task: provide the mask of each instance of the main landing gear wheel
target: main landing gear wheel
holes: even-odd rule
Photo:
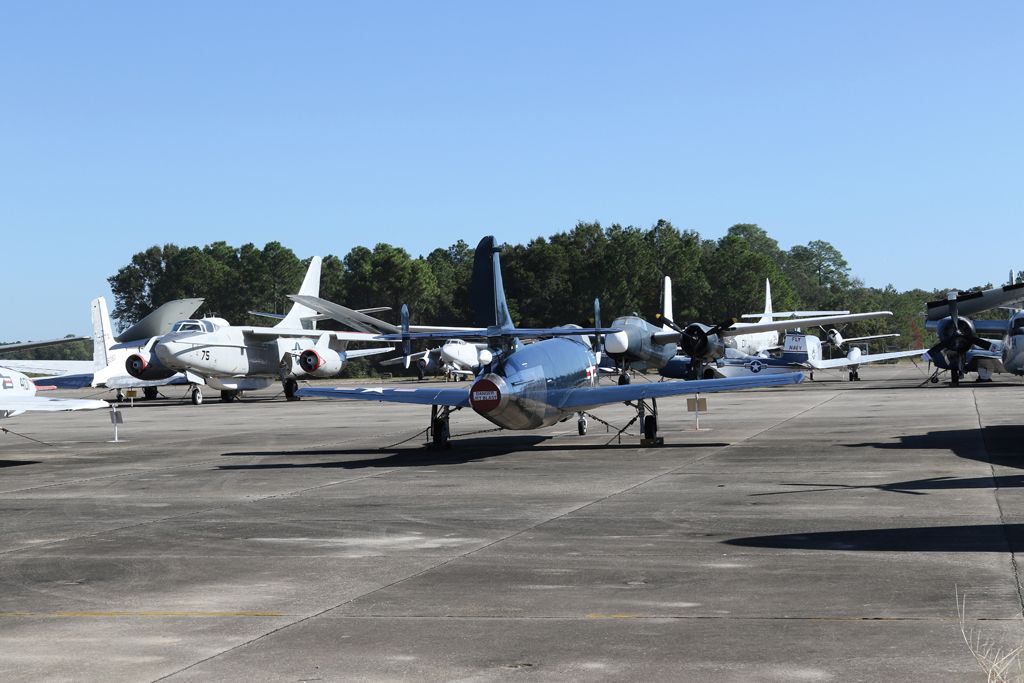
[[[950,372],[951,385],[955,387],[959,386],[961,374],[958,368],[952,368]]]
[[[144,397],[148,400],[156,399],[158,395],[158,391],[157,387],[144,387],[143,390]]]
[[[578,420],[578,435],[582,436],[586,435],[588,426],[587,418],[580,416]]]
[[[618,377],[618,384],[621,386],[630,384],[631,380],[630,376],[624,372]]]
[[[429,446],[433,448],[450,448],[450,433],[449,418],[451,410],[450,406],[443,406],[431,405],[430,436],[431,440]]]
[[[643,428],[644,438],[647,440],[653,440],[657,438],[658,427],[657,422],[657,417],[654,415],[645,415],[643,422]]]
[[[201,390],[197,385],[191,389],[190,396],[191,401],[193,405],[201,405],[203,402],[203,395]]]
[[[301,398],[294,395],[298,388],[297,380],[290,378],[283,381],[283,386],[286,400],[291,401],[296,401]]]
[[[228,403],[236,401],[238,399],[239,393],[237,390],[221,390],[221,402]]]
[[[860,371],[850,371],[849,374],[849,381],[860,381],[859,372]]]

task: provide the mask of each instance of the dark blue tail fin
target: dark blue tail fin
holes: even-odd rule
[[[504,329],[513,329],[514,327],[506,300],[503,285],[498,251],[493,235],[482,238],[476,249],[470,293],[471,304],[474,316],[474,325],[481,327],[498,327]]]

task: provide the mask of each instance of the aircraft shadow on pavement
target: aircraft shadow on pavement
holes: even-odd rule
[[[515,453],[606,450],[610,449],[637,450],[636,436],[625,438],[623,444],[544,444],[555,437],[539,435],[452,439],[450,449],[427,449],[414,440],[400,447],[303,450],[279,450],[226,452],[221,455],[232,457],[308,457],[372,455],[376,457],[328,462],[259,463],[240,465],[219,465],[219,470],[236,470],[318,468],[360,469],[370,467],[386,468],[462,464]],[[725,447],[731,444],[702,442],[690,444],[670,444],[663,448],[690,447]]]
[[[906,450],[951,450],[959,457],[997,465],[1024,468],[1024,425],[994,425],[981,428],[943,430],[899,437],[899,442],[866,442],[854,444],[843,444],[847,447],[856,448],[869,447],[883,449]]]
[[[873,490],[914,495],[926,495],[926,491],[996,488],[1015,488],[1024,487],[1024,475],[1009,475],[1007,476],[989,476],[966,478],[943,476],[924,479],[873,485],[860,485],[820,482],[798,482],[780,484],[784,486],[802,487],[797,489],[751,494],[751,497],[787,495],[851,490]]]
[[[22,460],[0,460],[0,468],[12,467],[26,465],[31,465],[38,464],[42,461]]]
[[[1017,552],[1024,550],[1024,524],[992,524],[986,525],[853,530],[760,536],[734,539],[724,543],[735,546],[805,550],[853,551],[957,552],[994,552],[998,553]]]

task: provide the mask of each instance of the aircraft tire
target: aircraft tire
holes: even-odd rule
[[[618,383],[620,386],[625,385],[630,385],[631,379],[628,374],[622,373],[618,379]]]
[[[447,444],[450,435],[449,430],[449,423],[447,419],[441,418],[436,418],[433,422],[431,431],[432,443],[436,446],[443,446]]]
[[[296,380],[292,378],[287,378],[283,384],[286,400],[291,401],[296,401],[301,399],[294,395],[298,387],[298,384]]]
[[[960,375],[959,370],[954,368],[950,372],[951,385],[955,387],[959,386]]]
[[[581,417],[578,421],[578,432],[580,436],[584,436],[587,432],[588,424],[586,419]]]
[[[221,401],[225,403],[230,403],[235,401],[238,397],[238,392],[229,390],[225,390],[221,392]]]
[[[198,387],[193,387],[190,393],[190,398],[193,405],[201,405],[203,402],[203,395],[201,389]]]
[[[148,400],[153,400],[157,398],[159,393],[157,387],[144,387],[143,390],[144,397]]]
[[[644,438],[647,439],[652,440],[656,438],[658,429],[657,420],[656,416],[652,415],[644,416],[643,427]]]

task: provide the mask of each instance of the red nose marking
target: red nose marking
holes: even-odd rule
[[[491,411],[500,404],[501,396],[499,389],[493,382],[487,379],[481,379],[474,384],[470,391],[470,401],[474,410],[481,413],[485,413]]]

